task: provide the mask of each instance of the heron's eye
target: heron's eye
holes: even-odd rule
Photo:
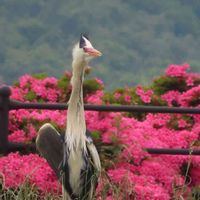
[[[87,48],[85,47],[83,47],[83,50],[86,54],[87,52]]]

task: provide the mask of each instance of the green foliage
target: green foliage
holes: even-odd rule
[[[167,125],[167,126],[169,129],[180,130],[187,130],[185,129],[191,130],[192,126],[194,125],[194,121],[192,116],[186,115],[186,114],[181,116],[181,117],[176,114],[171,114],[171,117]],[[183,119],[187,124],[187,125],[183,127],[179,127],[178,123],[180,119]]]
[[[91,131],[91,135],[93,139],[94,140],[99,141],[100,139],[100,132],[98,131],[93,131],[92,133]]]
[[[154,90],[157,95],[161,95],[168,91],[172,90],[176,90],[180,92],[186,91],[188,89],[184,78],[183,77],[177,78],[179,77],[160,76],[159,78],[155,79],[152,85],[152,89]]]
[[[71,77],[65,76],[64,76],[60,79],[59,79],[58,83],[58,87],[63,90],[66,90],[69,84],[70,80]]]
[[[199,200],[200,198],[200,186],[196,186],[198,187],[194,187],[192,190],[191,194],[188,198],[188,200]]]
[[[105,92],[104,97],[103,95],[102,99],[105,104],[122,105],[148,105],[163,106],[167,105],[165,101],[163,101],[158,93],[158,91],[162,91],[166,86],[164,82],[163,84],[162,82],[163,86],[161,89],[159,84],[153,82],[153,84],[148,86],[149,87],[144,87],[144,91],[146,91],[150,89],[153,90],[154,93],[151,98],[151,102],[149,103],[144,103],[136,92],[136,88],[135,87],[131,87],[119,88],[115,90],[112,92]],[[147,113],[131,113],[125,113],[125,115],[129,117],[134,117],[138,119],[139,120],[144,120]],[[127,102],[126,100],[126,96],[128,96],[131,98],[130,102]],[[120,96],[117,99],[115,96],[116,94]]]
[[[37,188],[33,185],[28,183],[29,182],[26,182],[19,187],[20,188],[14,189],[4,189],[1,183],[0,186],[0,199],[3,200],[61,200],[62,198],[58,196],[53,196],[47,193],[46,195],[44,194],[40,194],[40,193]]]
[[[70,83],[71,75],[72,74],[66,73],[63,77],[59,79],[58,84],[58,88],[61,89],[62,93],[59,102],[64,102],[64,103],[68,101],[71,93],[71,87]],[[94,93],[98,90],[102,90],[103,88],[103,86],[102,85],[98,83],[96,79],[85,79],[83,83],[83,88],[84,96],[90,95]],[[86,72],[89,73],[89,71]]]
[[[33,101],[33,100],[37,99],[37,96],[35,92],[30,90],[31,91],[27,91],[29,92],[25,95],[25,99],[29,101]]]
[[[32,75],[34,79],[35,78],[39,80],[42,80],[46,78],[47,78],[47,74],[43,73],[38,73],[40,74],[34,74]]]
[[[198,106],[200,103],[200,93],[195,93],[197,94],[194,94],[192,99],[190,100],[189,104],[193,107]]]
[[[83,87],[84,95],[86,94],[88,95],[94,93],[98,90],[102,89],[101,85],[99,84],[98,83],[95,79],[86,79],[88,80],[84,80]]]
[[[104,169],[106,169],[110,168],[114,166],[118,163],[119,159],[118,161],[118,156],[122,150],[123,148],[123,146],[118,144],[114,142],[106,145],[102,145],[101,143],[101,146],[99,150],[102,162],[102,165]]]
[[[64,103],[68,101],[69,100],[70,92],[71,94],[71,89],[70,82],[71,76],[70,76],[66,74],[61,78],[59,79],[58,84],[58,88],[60,88],[62,92],[59,102],[64,102]]]
[[[200,85],[200,78],[198,77],[194,77],[194,86],[196,86]]]

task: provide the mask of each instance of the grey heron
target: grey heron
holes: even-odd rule
[[[88,38],[86,34],[81,34],[79,43],[74,46],[72,53],[73,58],[72,65],[72,76],[71,81],[72,89],[70,98],[68,104],[67,118],[66,131],[63,139],[61,139],[60,133],[49,123],[44,124],[39,130],[36,140],[36,144],[37,148],[42,155],[48,162],[59,178],[62,176],[63,200],[73,200],[77,199],[84,200],[91,200],[94,196],[98,177],[101,169],[101,165],[98,153],[88,130],[86,130],[86,125],[84,113],[83,92],[83,87],[84,73],[89,61],[95,57],[101,56],[101,52],[94,48]],[[64,173],[60,175],[62,171]]]

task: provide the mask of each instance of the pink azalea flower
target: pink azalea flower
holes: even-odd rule
[[[96,81],[99,85],[104,86],[104,84],[102,80],[98,78],[95,78]]]
[[[161,95],[161,98],[167,102],[169,106],[173,106],[173,103],[174,101],[178,103],[180,102],[181,94],[179,91],[169,91],[165,93],[166,94]]]
[[[3,177],[4,182],[3,183],[5,188],[15,188],[19,187],[22,183],[28,182],[33,184],[39,188],[42,192],[60,193],[61,192],[61,188],[59,183],[54,173],[47,163],[44,159],[35,154],[20,156],[19,153],[11,153],[7,156],[3,157],[0,158],[0,173],[4,178]]]
[[[194,86],[194,83],[193,76],[189,76],[186,78],[186,82],[187,86]]]
[[[193,100],[197,100],[195,101],[199,100],[200,102],[200,85],[199,85],[195,87],[193,87],[185,92],[180,96],[180,101],[181,105],[186,107],[191,106],[190,104]]]
[[[95,104],[98,105],[102,104],[102,99],[101,99],[104,94],[105,93],[101,90],[97,90],[99,91],[96,91],[96,93],[88,97],[87,98],[87,102],[91,104]]]
[[[100,196],[102,190],[109,186],[109,190],[105,192],[105,199],[117,198],[113,194],[114,190],[111,186],[117,187],[124,192],[119,194],[119,198],[128,200],[134,197],[139,200],[146,199],[148,200],[173,199],[173,185],[181,188],[184,184],[184,178],[181,173],[182,165],[191,161],[192,165],[190,172],[192,183],[189,185],[185,185],[188,191],[194,186],[197,186],[200,182],[200,177],[197,172],[200,168],[200,157],[161,155],[151,155],[147,153],[146,148],[192,148],[199,149],[195,141],[199,141],[200,127],[200,115],[192,114],[187,116],[189,120],[185,120],[181,114],[159,114],[149,113],[141,120],[128,116],[124,113],[104,112],[86,111],[85,115],[87,127],[90,131],[95,131],[99,134],[98,143],[107,148],[116,156],[112,159],[117,162],[107,166],[106,173],[110,179],[102,178],[97,190],[97,199],[102,199]],[[35,185],[41,193],[51,192],[60,194],[60,186],[55,175],[45,160],[35,154],[25,155],[21,155],[18,153],[12,153],[7,156],[0,157],[0,173],[4,188],[17,188],[26,181],[31,184]],[[11,110],[9,114],[10,119],[9,124],[9,141],[18,142],[33,142],[40,126],[44,123],[49,122],[60,129],[64,130],[66,125],[67,111],[33,110]],[[57,102],[62,96],[61,91],[58,87],[58,79],[51,77],[38,80],[29,75],[24,75],[19,82],[19,86],[12,87],[12,94],[11,98],[22,101],[27,101],[27,96],[36,95],[31,101]],[[187,83],[186,91],[181,92],[170,90],[162,95],[161,99],[167,102],[168,106],[173,106],[174,102],[181,106],[193,106],[200,107],[200,86],[198,85],[200,78],[200,74],[187,73],[188,63],[181,65],[170,65],[166,71],[166,76],[177,77],[181,77]],[[153,90],[146,90],[141,86],[136,86],[136,93],[144,103],[151,103],[152,97],[154,95]],[[104,91],[99,90],[94,94],[85,97],[87,103],[102,105],[103,101]],[[117,101],[122,96],[128,104],[134,99],[128,95],[132,90],[126,86],[123,94],[115,92],[113,96]],[[98,84],[104,85],[101,81],[97,79]],[[176,130],[173,123],[180,128]],[[72,74],[66,74],[70,78]]]
[[[139,97],[140,95],[141,100],[145,103],[150,103],[151,102],[151,98],[153,94],[153,91],[152,90],[148,90],[145,92],[141,86],[137,86],[136,89],[136,93]]]
[[[132,98],[130,97],[132,96],[126,95],[124,97],[125,102],[130,103]]]
[[[184,128],[188,126],[187,122],[185,120],[181,119],[178,121],[178,127],[180,128]]]
[[[186,73],[186,69],[187,71],[190,67],[189,64],[185,63],[186,64],[178,65],[174,64],[168,65],[170,66],[166,69],[165,73],[167,76],[176,77],[185,77]]]
[[[115,95],[114,96],[116,100],[119,100],[121,96],[121,94],[117,92],[113,94]]]

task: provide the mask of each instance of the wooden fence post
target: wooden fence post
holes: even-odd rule
[[[5,86],[0,88],[0,152],[2,153],[6,153],[8,148],[8,136],[9,130],[8,132],[9,118],[9,108],[10,102],[9,98],[11,94],[11,91],[9,87],[7,86]]]

